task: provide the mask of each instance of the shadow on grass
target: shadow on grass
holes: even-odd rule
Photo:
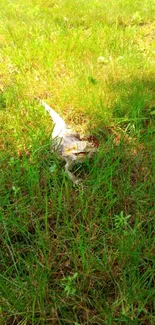
[[[152,158],[154,145],[153,130],[153,81],[141,83],[137,80],[128,84],[118,83],[113,86],[118,94],[120,103],[113,107],[114,119],[123,124],[122,131],[117,127],[108,127],[103,131],[104,135],[101,140],[99,151],[91,162],[87,164],[87,175],[82,187],[73,188],[71,183],[64,174],[63,166],[51,152],[43,145],[48,143],[43,141],[40,148],[38,139],[28,155],[24,152],[17,154],[15,150],[6,152],[3,161],[2,194],[1,198],[2,212],[0,229],[1,233],[1,274],[0,283],[3,297],[1,308],[6,324],[18,324],[23,321],[26,325],[33,324],[94,324],[142,324],[153,323],[154,281],[154,262],[153,245],[154,227],[153,223],[154,211],[154,183],[155,165]],[[148,115],[150,123],[145,126],[144,121]],[[122,109],[122,116],[118,114],[119,105]],[[52,164],[56,166],[50,174],[50,168]],[[121,118],[130,119],[122,122]],[[132,120],[133,127],[129,126]],[[128,110],[131,105],[132,109]]]

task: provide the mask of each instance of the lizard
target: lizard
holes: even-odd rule
[[[41,104],[50,115],[53,121],[54,125],[53,131],[52,134],[52,150],[57,152],[63,159],[66,162],[65,167],[65,171],[67,174],[70,180],[76,185],[80,183],[80,180],[76,178],[72,172],[72,168],[77,164],[80,164],[86,161],[87,158],[91,158],[96,151],[97,148],[93,145],[93,143],[87,140],[85,140],[85,141],[81,139],[79,134],[74,131],[71,127],[67,125],[60,115],[45,102],[43,100],[39,99],[40,104]]]

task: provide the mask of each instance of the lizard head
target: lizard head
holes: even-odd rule
[[[66,157],[70,157],[70,159],[76,163],[81,163],[85,161],[86,157],[91,158],[96,150],[96,149],[93,145],[93,144],[88,141],[75,141],[74,144],[68,145],[70,146],[65,147],[64,152],[64,156]]]

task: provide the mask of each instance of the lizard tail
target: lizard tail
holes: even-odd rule
[[[50,115],[55,125],[60,126],[58,127],[62,128],[66,127],[66,123],[65,122],[59,115],[59,114],[54,111],[48,104],[43,101],[44,100],[39,99],[39,101],[41,104]]]

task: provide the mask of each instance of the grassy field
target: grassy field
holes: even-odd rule
[[[1,167],[0,190],[1,194],[0,227],[0,325],[38,325],[43,324],[106,325],[155,325],[155,319],[155,135],[155,20],[155,4],[153,0],[109,0],[0,0],[0,97],[1,143]],[[35,96],[42,98],[64,117],[67,123],[81,133],[91,134],[100,142],[99,150],[91,162],[87,162],[81,171],[84,175],[83,186],[74,187],[65,174],[63,165],[50,150],[51,120],[35,100]]]

